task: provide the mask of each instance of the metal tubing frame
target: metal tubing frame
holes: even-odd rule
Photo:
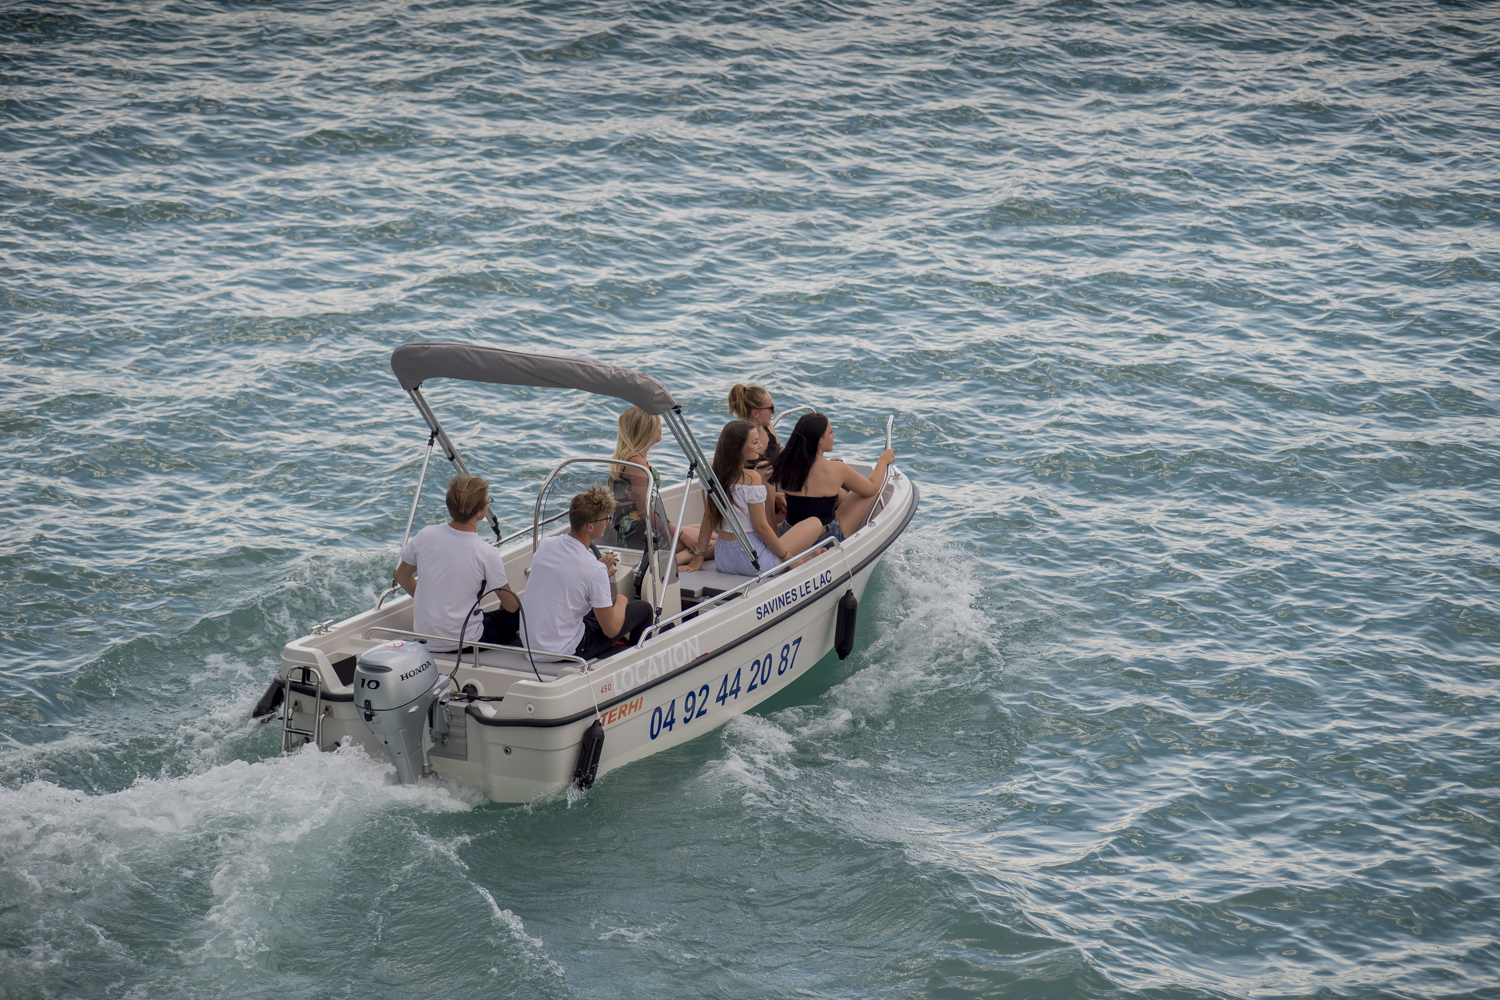
[[[290,740],[292,736],[302,736],[308,738],[321,750],[321,732],[323,716],[323,697],[324,684],[320,671],[315,667],[298,663],[289,669],[283,681],[283,711],[282,754],[291,751]],[[293,706],[292,695],[292,673],[296,670],[303,671],[301,683],[308,684],[310,680],[315,689],[314,705],[312,713],[314,717],[313,729],[309,730],[299,729],[292,725]]]
[[[646,520],[646,546],[641,558],[647,561],[647,571],[652,573],[654,579],[656,568],[654,558],[655,551],[654,540],[655,531],[651,523],[654,516],[653,503],[659,496],[649,467],[616,458],[581,457],[565,460],[557,465],[540,487],[534,509],[532,549],[534,554],[540,542],[541,513],[542,505],[549,486],[563,469],[573,464],[596,463],[621,466],[638,470],[644,474],[648,485],[647,508],[644,513]],[[671,570],[663,568],[658,589],[664,595]],[[562,515],[547,519],[549,523]]]
[[[416,491],[413,500],[405,530],[401,547],[404,548],[410,538],[411,530],[419,503],[423,488],[432,450],[436,440],[436,432],[430,435],[427,445]]]
[[[707,494],[713,503],[718,507],[724,523],[732,526],[737,540],[744,548],[752,564],[757,570],[761,570],[759,559],[751,546],[735,512],[727,491],[717,478],[710,463],[702,451],[682,415],[680,406],[676,406],[662,415],[689,461],[698,465]]]
[[[661,415],[689,461],[697,463],[708,495],[720,512],[723,522],[732,526],[738,542],[743,546],[751,563],[757,570],[761,569],[759,559],[750,544],[733,506],[727,491],[713,472],[711,464],[701,449],[682,415],[681,406],[675,406]],[[433,435],[443,446],[447,459],[458,473],[468,475],[469,471],[417,385],[407,391]],[[486,506],[487,519],[499,544],[503,537],[493,508]],[[616,459],[610,459],[616,464],[633,465]]]
[[[664,571],[663,584],[659,592],[659,598],[653,617],[653,622],[659,619],[666,600],[666,579],[676,567],[676,557],[677,547],[680,540],[684,517],[691,490],[691,483],[695,475],[696,464],[690,462],[688,473],[684,483],[683,496],[679,511],[679,518],[669,548],[669,567]]]
[[[567,516],[568,511],[563,511],[548,518],[535,527],[526,527],[510,535],[504,537],[496,544],[502,546],[524,535],[535,532],[540,526],[545,526]]]
[[[806,404],[797,406],[791,408],[778,414],[773,420],[771,426],[773,430],[782,418],[801,411],[813,412],[817,412],[815,407]]]
[[[540,519],[542,501],[550,484],[565,467],[574,464],[592,463],[616,465],[636,469],[645,474],[648,482],[648,509],[646,513],[650,515],[650,501],[656,494],[654,479],[650,474],[649,467],[617,458],[580,457],[566,460],[556,465],[539,489],[537,500],[534,506],[533,543],[533,553],[539,543],[539,529],[542,523]],[[649,552],[651,539],[648,531],[647,543]],[[558,517],[554,517],[548,519],[547,524]]]
[[[437,440],[442,443],[448,460],[459,474],[467,475],[471,474],[443,429],[431,408],[421,393],[419,386],[407,391],[409,395]],[[498,520],[491,507],[487,504],[486,509],[487,519],[495,535],[498,544],[502,536]]]
[[[437,437],[436,431],[429,435],[419,479],[400,548],[404,549],[409,539],[425,481],[425,476],[430,460],[431,453]],[[377,600],[376,611],[383,606],[385,600],[401,588],[398,583],[384,591]]]
[[[759,583],[794,568],[794,563],[824,548],[839,550],[843,545],[832,540],[831,536],[826,535],[802,552],[791,556],[786,560],[735,587],[696,604],[669,619],[655,623],[643,630],[640,640],[636,643],[637,648],[643,647],[648,639],[658,634],[669,625],[673,624],[691,614],[696,614],[706,611],[715,605],[734,597],[740,596]]]
[[[548,662],[565,661],[578,664],[587,672],[588,668],[588,661],[573,655],[534,650],[523,647],[486,643],[475,641],[463,644],[478,649],[487,649],[523,653],[547,658]],[[453,637],[444,638],[386,626],[369,626],[361,637],[368,641],[374,632],[386,632],[400,637],[420,639],[426,641],[451,642]],[[457,659],[461,659],[462,646],[459,650],[433,652],[434,656],[454,654]],[[492,669],[510,669],[508,668],[488,668]]]
[[[875,502],[861,527],[867,526],[874,523],[876,516],[886,508],[883,499],[883,495],[897,473],[893,462],[888,468],[875,495]]]

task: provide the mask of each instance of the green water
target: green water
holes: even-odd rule
[[[1497,522],[1500,31],[1493,4],[907,4],[21,3],[0,9],[0,367],[9,390],[0,412],[0,637],[0,997],[1247,997],[1479,997],[1500,991]],[[609,776],[583,796],[502,808],[441,785],[395,787],[390,766],[353,753],[277,755],[279,733],[247,719],[287,640],[371,605],[391,573],[426,434],[387,368],[391,348],[413,339],[453,339],[598,358],[647,370],[672,387],[701,439],[713,440],[733,381],[764,381],[782,408],[811,402],[832,415],[844,455],[872,455],[893,412],[898,462],[923,490],[920,514],[875,573],[849,660],[828,659],[767,709]],[[560,458],[601,452],[613,437],[614,405],[572,394],[442,383],[426,391],[470,463],[494,482],[506,531],[528,524],[537,484]]]

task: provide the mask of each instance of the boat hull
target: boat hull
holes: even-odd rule
[[[429,762],[435,775],[483,792],[495,802],[524,802],[561,792],[573,782],[585,731],[598,719],[605,733],[597,774],[601,779],[617,768],[702,735],[757,707],[803,676],[831,667],[840,598],[850,591],[861,600],[875,566],[915,513],[918,497],[915,485],[897,472],[886,485],[872,521],[834,549],[751,586],[745,593],[705,605],[699,613],[579,672],[543,664],[543,676],[529,676],[514,664],[508,669],[439,658],[439,669],[454,671],[456,690],[471,686],[479,698],[449,702],[448,738],[429,747]],[[290,671],[294,680],[288,706],[295,729],[311,729],[316,712],[321,712],[320,748],[359,742],[374,756],[385,750],[365,727],[331,657],[375,628],[396,627],[411,610],[398,602],[338,624],[324,640],[312,635],[286,646],[282,676]],[[296,670],[315,666],[317,676],[298,686]],[[510,578],[524,579],[524,570],[506,557]]]
[[[767,701],[801,676],[831,667],[837,604],[847,590],[861,597],[874,565],[802,609],[720,652],[695,657],[696,664],[660,683],[625,689],[628,697],[618,701],[607,697],[634,678],[642,663],[610,670],[606,660],[593,671],[595,689],[612,705],[584,718],[559,725],[517,724],[487,717],[480,709],[466,711],[467,745],[472,756],[477,735],[483,764],[432,756],[434,771],[465,785],[481,787],[497,802],[524,802],[561,790],[572,782],[585,730],[598,718],[606,734],[598,770],[599,777],[629,763],[697,738]],[[690,652],[694,642],[684,641]]]

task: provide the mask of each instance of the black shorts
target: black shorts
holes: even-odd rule
[[[646,600],[630,600],[626,605],[623,624],[618,635],[613,637],[605,635],[594,611],[590,610],[584,618],[585,633],[575,650],[575,655],[587,660],[596,658],[607,653],[621,637],[631,644],[638,641],[640,634],[653,618],[653,606]]]
[[[483,613],[484,628],[479,642],[500,645],[516,645],[519,638],[519,612],[507,612],[503,608]]]

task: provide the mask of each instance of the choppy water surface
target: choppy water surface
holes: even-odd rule
[[[646,996],[1475,996],[1500,990],[1496,392],[1500,202],[1496,7],[1492,4],[869,4],[19,3],[0,10],[0,356],[5,469],[0,544],[0,995],[7,997]],[[894,411],[899,459],[924,490],[921,514],[880,568],[863,607],[858,649],[757,714],[609,777],[584,797],[500,808],[444,786],[393,787],[389,766],[352,753],[277,755],[277,734],[245,717],[289,637],[369,605],[391,571],[424,435],[386,367],[391,348],[414,338],[459,339],[616,359],[662,376],[711,439],[731,381],[768,380],[781,407],[812,401],[832,413],[845,454],[865,453]],[[495,477],[512,531],[552,462],[607,443],[615,411],[583,397],[439,384],[429,395],[476,466]]]

